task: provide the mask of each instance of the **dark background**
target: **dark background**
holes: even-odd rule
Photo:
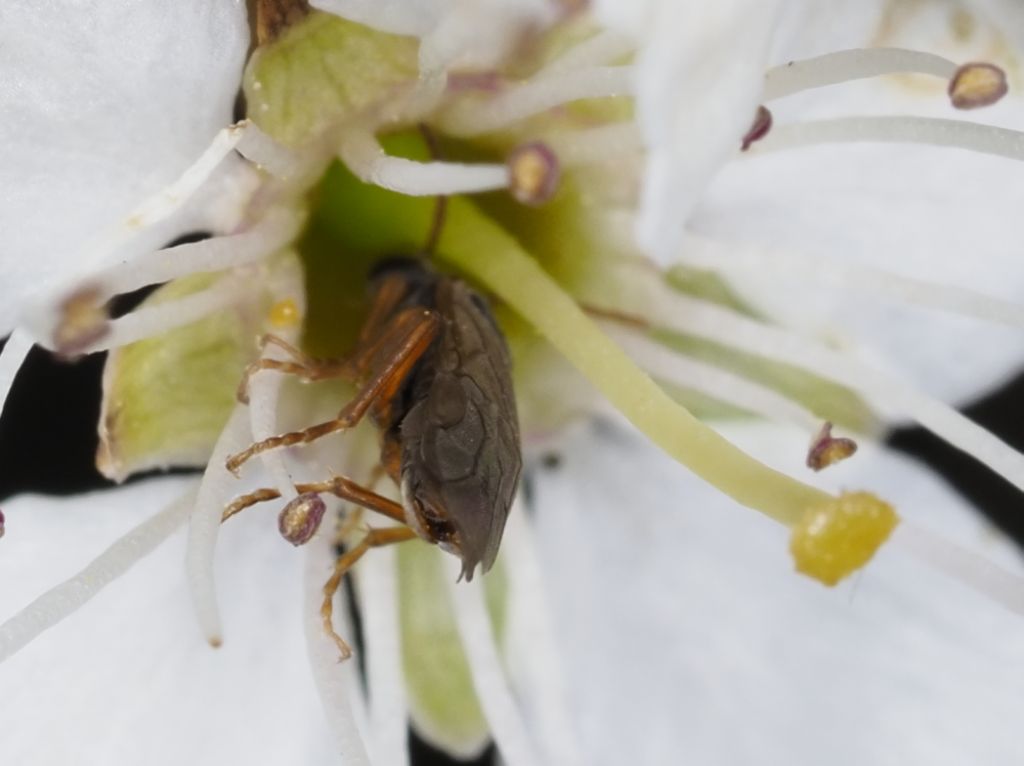
[[[58,495],[77,493],[110,485],[96,472],[93,461],[97,443],[96,426],[99,417],[100,379],[105,355],[94,355],[72,364],[59,361],[35,348],[18,376],[0,422],[0,501],[13,494],[28,491]],[[1024,547],[1024,496],[1003,479],[934,436],[918,428],[902,428],[890,434],[889,445],[930,465],[999,527]],[[972,418],[1019,449],[1024,449],[1024,374],[965,410]],[[437,766],[455,763],[409,734],[415,766]],[[494,764],[493,746],[475,763]]]

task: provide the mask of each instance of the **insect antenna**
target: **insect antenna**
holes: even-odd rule
[[[442,232],[446,218],[448,199],[447,195],[439,195],[436,197],[431,226],[426,241],[420,252],[421,256],[429,259],[434,254]],[[423,137],[432,160],[442,160],[440,149],[435,135],[425,124],[421,123],[417,127]]]

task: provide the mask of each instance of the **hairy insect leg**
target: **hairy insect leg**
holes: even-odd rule
[[[321,617],[324,630],[337,646],[341,655],[340,659],[345,660],[351,657],[352,652],[349,646],[333,628],[333,600],[345,575],[362,557],[369,549],[407,541],[417,537],[416,533],[408,527],[391,527],[389,528],[372,528],[355,547],[349,550],[336,561],[333,573],[323,587],[324,598],[321,607]]]
[[[373,374],[351,402],[344,407],[336,418],[304,429],[268,438],[227,459],[226,468],[236,474],[241,465],[255,455],[270,449],[308,443],[332,433],[347,430],[356,425],[379,398],[393,395],[413,367],[435,338],[439,329],[441,320],[434,312],[417,309],[399,313],[379,340],[355,358],[352,363],[357,368],[364,365],[367,358]]]
[[[236,394],[237,400],[247,405],[249,401],[249,388],[251,377],[260,370],[274,370],[284,374],[293,374],[307,381],[313,381],[337,378],[354,378],[353,368],[348,360],[338,359],[327,360],[311,357],[278,336],[267,334],[260,337],[259,346],[261,350],[270,345],[277,346],[290,356],[293,361],[276,360],[262,357],[251,362],[245,369]]]

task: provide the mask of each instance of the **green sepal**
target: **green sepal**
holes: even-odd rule
[[[247,105],[247,116],[275,139],[292,146],[317,139],[327,130],[394,96],[403,87],[416,81],[418,69],[418,41],[413,38],[387,34],[327,13],[314,12],[291,28],[280,39],[254,53],[245,73],[243,87]]]
[[[257,323],[265,315],[266,306],[256,295],[244,310],[228,309],[160,335],[111,351],[105,364],[97,466],[104,475],[118,481],[137,471],[174,466],[203,466],[232,409],[242,372],[256,351],[254,340],[261,329]],[[156,290],[142,305],[153,306],[176,300],[212,286],[221,275],[201,274],[176,280]]]

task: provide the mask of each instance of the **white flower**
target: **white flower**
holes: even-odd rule
[[[416,242],[437,194],[453,195],[438,253],[530,322],[649,437],[723,491],[787,525],[828,495],[793,480],[820,415],[838,411],[866,431],[877,425],[864,401],[885,417],[917,419],[1022,486],[1024,458],[944,405],[981,392],[1020,364],[1020,269],[1008,258],[1017,164],[949,150],[886,147],[779,150],[829,140],[948,142],[1019,159],[1019,134],[929,121],[813,120],[903,109],[940,113],[953,62],[910,52],[857,52],[786,66],[787,59],[835,50],[814,9],[793,3],[595,3],[604,31],[569,11],[570,3],[323,0],[312,4],[382,32],[315,15],[251,64],[245,82],[250,122],[226,128],[247,36],[240,5],[124,2],[60,10],[19,3],[3,10],[3,71],[17,74],[1,94],[4,161],[16,170],[0,206],[11,252],[4,328],[18,327],[0,359],[0,384],[6,387],[32,341],[68,354],[114,348],[106,373],[101,466],[111,477],[165,464],[207,465],[202,483],[173,477],[61,502],[24,496],[10,501],[0,568],[19,588],[0,591],[5,615],[60,578],[72,577],[0,628],[1,755],[4,762],[313,763],[405,763],[406,717],[451,751],[472,752],[486,729],[441,726],[401,678],[410,644],[408,562],[385,550],[365,559],[354,582],[363,618],[368,694],[319,629],[319,591],[332,556],[326,534],[314,541],[304,567],[255,509],[230,522],[217,557],[221,615],[213,587],[214,551],[223,505],[242,490],[223,467],[226,456],[338,402],[296,393],[272,373],[252,376],[250,407],[224,405],[251,354],[244,339],[267,330],[298,343],[301,317],[313,345],[326,322],[311,242],[327,226],[350,260]],[[505,545],[507,674],[498,655],[479,581],[449,589],[482,711],[506,764],[797,761],[1002,762],[1012,759],[1012,729],[974,699],[984,691],[1000,710],[1021,686],[1013,638],[1024,632],[1018,562],[930,477],[871,446],[823,478],[829,490],[869,487],[898,506],[905,519],[873,567],[838,594],[791,574],[782,528],[743,510],[622,429],[588,426],[557,441],[563,467],[532,470],[526,498],[511,520]],[[1013,49],[979,13],[948,52],[948,27],[929,27],[936,9],[849,5],[845,46],[900,43],[965,60]],[[507,328],[524,347],[520,400],[530,431],[555,430],[574,407],[594,412],[578,378],[563,377],[533,336]],[[641,365],[665,382],[795,426],[719,426],[722,432],[782,473],[769,472],[687,416],[598,331],[568,296],[582,302]],[[287,497],[331,465],[359,477],[364,453],[353,438],[347,451],[264,452],[262,480]],[[380,136],[424,122],[462,162],[386,155]],[[883,83],[774,101],[786,91],[903,69],[926,71],[940,87]],[[113,294],[178,278],[135,312],[110,321],[101,304]],[[472,205],[460,196],[502,189],[533,203],[544,197],[560,164],[568,191],[534,214],[495,194]],[[776,124],[746,157],[736,157],[761,101],[770,99]],[[712,284],[654,271],[637,253],[728,277]],[[146,555],[188,518],[187,579],[179,576],[180,546]],[[940,322],[914,303],[984,318],[984,323]],[[167,252],[161,245],[197,228],[217,236]],[[212,653],[187,625],[190,597],[208,641],[226,644]],[[1024,108],[1008,99],[994,118],[1018,126]],[[1005,344],[987,347],[993,320],[1011,325]],[[972,352],[970,363],[948,361],[949,339]],[[128,536],[92,565],[92,553],[126,530]],[[179,364],[203,340],[204,367]],[[962,582],[950,583],[909,559],[907,552]],[[95,602],[52,631],[41,633],[95,595]],[[635,95],[636,121],[615,100]],[[329,303],[352,286],[334,278]],[[755,319],[754,307],[794,330]],[[127,423],[143,404],[148,424]]]

